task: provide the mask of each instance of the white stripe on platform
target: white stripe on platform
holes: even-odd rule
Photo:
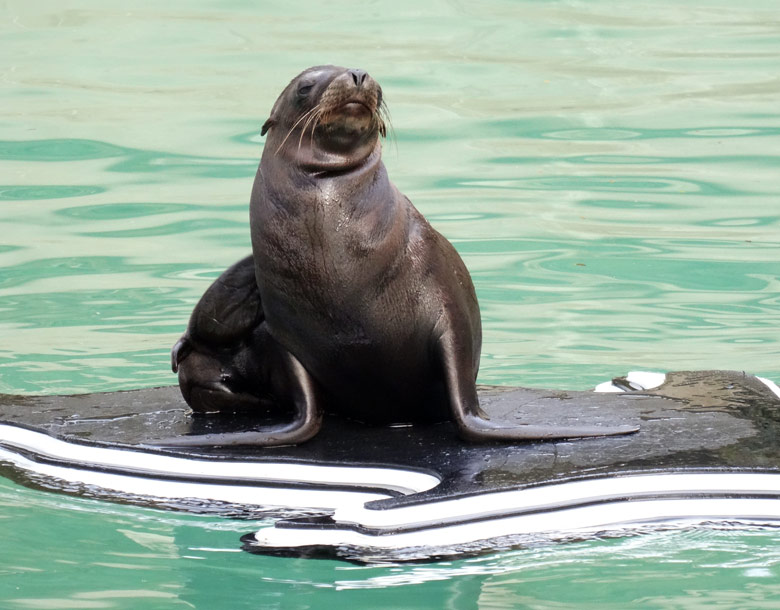
[[[756,378],[765,385],[780,399],[780,387],[776,383],[771,380],[760,377]]]
[[[234,504],[249,508],[296,510],[328,510],[353,503],[363,504],[368,501],[388,498],[386,494],[353,490],[272,487],[264,486],[260,483],[249,485],[237,485],[158,479],[72,468],[36,462],[6,449],[0,447],[0,460],[9,462],[22,469],[52,479],[95,487],[111,492],[148,498],[152,500],[178,500],[184,502],[191,500]]]
[[[0,443],[4,448],[3,457],[23,469],[45,475],[56,469],[58,478],[83,482],[103,486],[98,480],[109,480],[100,477],[111,477],[112,484],[106,488],[131,492],[118,485],[119,478],[143,480],[150,487],[155,476],[165,479],[164,485],[173,485],[175,478],[186,479],[178,484],[188,483],[191,489],[200,486],[223,487],[232,483],[243,483],[289,485],[311,485],[355,488],[351,495],[365,487],[369,496],[387,497],[376,490],[386,490],[409,494],[427,490],[439,484],[439,478],[427,473],[408,470],[367,466],[341,466],[227,459],[186,458],[150,452],[97,446],[66,442],[42,433],[12,425],[0,424]],[[200,494],[184,496],[167,492],[159,497],[205,497]],[[27,452],[33,459],[26,458],[15,451]],[[112,469],[114,473],[99,473],[99,469]],[[40,458],[57,463],[49,464],[41,462]],[[75,479],[71,473],[84,471]],[[334,509],[339,504],[327,504]]]
[[[263,528],[254,535],[259,547],[331,546],[352,545],[359,547],[383,549],[400,549],[418,547],[448,547],[505,537],[543,534],[554,537],[635,529],[641,525],[665,523],[680,525],[713,521],[742,521],[780,525],[780,475],[776,474],[706,474],[632,475],[547,486],[526,490],[484,494],[477,496],[385,511],[367,511],[356,505],[336,512],[336,527],[318,530],[310,528]],[[395,513],[395,519],[379,518],[367,513]],[[365,516],[367,521],[345,521]],[[604,496],[606,487],[612,487],[611,495]],[[376,527],[378,521],[395,524]],[[777,497],[749,497],[764,494]],[[400,510],[410,519],[404,522]]]
[[[666,379],[666,374],[664,373],[637,371],[631,371],[624,377],[630,382],[637,385],[640,389],[648,390],[658,387],[664,383]],[[608,381],[598,384],[593,391],[599,393],[625,393],[626,389],[614,385],[612,381]]]
[[[449,522],[487,518],[504,515],[511,512],[548,510],[585,503],[598,503],[650,496],[691,495],[776,495],[780,507],[780,474],[718,472],[672,473],[616,475],[604,478],[587,479],[499,492],[488,492],[476,495],[404,506],[383,510],[373,510],[358,506],[338,510],[333,518],[340,522],[352,522],[372,528],[427,527]]]

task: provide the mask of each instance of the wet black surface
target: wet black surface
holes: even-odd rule
[[[469,444],[459,439],[452,424],[389,428],[367,426],[348,420],[329,417],[317,437],[301,446],[272,448],[242,447],[154,451],[160,453],[264,461],[292,461],[362,465],[383,465],[424,470],[439,474],[443,483],[428,492],[383,500],[376,505],[391,506],[496,489],[514,488],[573,478],[626,472],[717,469],[756,471],[780,471],[780,399],[756,378],[737,371],[670,372],[664,385],[654,390],[620,394],[493,387],[480,387],[481,404],[492,419],[514,424],[595,425],[640,424],[639,433],[614,437],[516,443]],[[192,417],[176,386],[120,392],[69,396],[0,396],[0,422],[19,424],[71,441],[132,447],[180,434],[245,430],[262,422],[240,418]]]

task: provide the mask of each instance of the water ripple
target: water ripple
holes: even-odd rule
[[[104,192],[108,189],[99,186],[79,185],[0,185],[0,201],[19,201],[42,200],[89,196],[99,194]]]
[[[499,189],[566,191],[648,193],[731,196],[748,194],[747,192],[735,189],[724,184],[672,177],[658,177],[645,175],[631,176],[620,175],[602,176],[559,175],[550,176],[484,180],[484,178],[456,180],[455,185],[466,187],[481,187]],[[441,185],[452,186],[452,181],[448,180]]]
[[[224,158],[176,154],[162,151],[144,150],[119,146],[100,141],[76,139],[43,139],[45,140],[0,141],[0,159],[11,161],[38,162],[69,162],[98,159],[117,159],[108,167],[108,171],[129,173],[156,173],[163,172],[176,173],[213,178],[242,178],[254,176],[257,166],[257,157],[241,158]],[[29,187],[32,194],[25,197],[24,187],[0,187],[0,199],[7,197],[5,192],[10,189],[20,190],[12,193],[17,199],[32,198],[50,198],[50,196],[36,194],[35,189],[41,187]],[[65,187],[45,187],[45,189],[63,188]]]

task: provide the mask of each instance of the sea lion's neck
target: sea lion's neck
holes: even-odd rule
[[[375,172],[381,161],[381,143],[377,140],[371,145],[366,145],[355,151],[343,153],[323,151],[315,147],[298,151],[293,162],[299,170],[304,172],[316,179],[325,178],[349,174],[351,180],[360,179],[361,175],[366,175]]]
[[[265,180],[267,203],[278,208],[283,208],[293,215],[300,213],[311,214],[313,205],[320,200],[330,200],[333,192],[338,191],[341,204],[357,211],[371,203],[367,193],[375,187],[377,181],[389,182],[381,157],[381,143],[377,139],[371,148],[367,147],[361,154],[352,153],[348,155],[314,150],[309,146],[291,150],[282,149],[276,152],[271,149],[264,151],[259,174],[277,176],[272,181]],[[285,180],[278,180],[281,175],[287,176]]]

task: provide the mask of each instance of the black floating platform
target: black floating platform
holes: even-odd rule
[[[651,384],[639,376],[615,380],[606,393],[495,387],[480,387],[480,402],[492,420],[513,423],[557,425],[640,425],[639,433],[613,437],[515,443],[468,444],[460,440],[451,424],[404,427],[371,427],[335,417],[327,418],[319,436],[301,446],[273,448],[239,447],[162,450],[149,447],[155,440],[184,434],[245,430],[259,423],[242,419],[193,418],[175,387],[69,396],[0,396],[0,474],[29,486],[110,500],[248,518],[275,517],[275,525],[243,537],[245,550],[270,554],[340,558],[359,562],[421,560],[476,554],[540,540],[577,538],[667,526],[729,522],[780,526],[780,391],[774,383],[731,370],[659,374]]]

